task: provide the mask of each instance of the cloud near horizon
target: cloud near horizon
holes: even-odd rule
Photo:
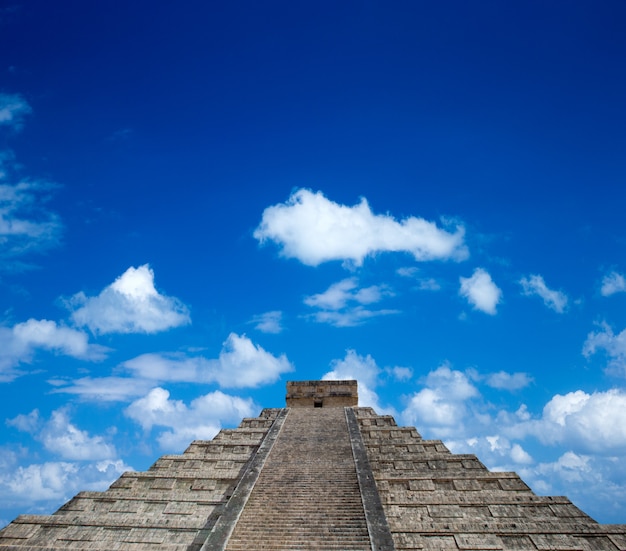
[[[293,193],[286,202],[268,207],[264,210],[261,223],[254,232],[254,237],[261,243],[272,241],[279,245],[281,255],[288,258],[296,258],[305,265],[316,266],[327,261],[340,260],[360,266],[366,257],[385,252],[399,252],[410,253],[417,261],[440,260],[464,260],[470,255],[463,239],[465,231],[462,225],[457,225],[449,232],[422,218],[410,217],[398,221],[390,215],[374,215],[365,197],[353,207],[336,203],[328,199],[319,191],[315,193],[307,189],[299,189]]]
[[[152,334],[191,323],[188,308],[176,298],[163,295],[156,290],[154,283],[154,273],[147,263],[137,268],[130,267],[96,297],[88,297],[82,292],[76,294],[65,302],[72,311],[71,318],[78,326],[86,326],[95,334],[120,333],[143,333]]]

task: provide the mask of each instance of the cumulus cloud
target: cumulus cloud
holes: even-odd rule
[[[602,296],[609,296],[621,292],[626,292],[626,278],[621,274],[614,271],[604,277],[602,281],[601,292]]]
[[[6,467],[0,471],[0,493],[3,497],[4,503],[25,508],[37,506],[46,510],[55,510],[79,491],[103,491],[107,488],[124,472],[133,469],[120,460],[102,460],[102,461],[82,463],[63,461],[53,461],[22,466],[14,466]]]
[[[270,311],[254,317],[251,322],[254,324],[256,329],[264,333],[277,334],[281,333],[283,331],[282,320],[282,311]]]
[[[440,228],[434,223],[421,218],[411,217],[398,221],[390,215],[375,215],[364,197],[357,205],[351,207],[330,201],[320,192],[315,193],[305,188],[294,192],[286,203],[274,205],[264,210],[261,223],[254,232],[254,237],[262,243],[272,241],[280,246],[282,255],[288,258],[295,258],[306,265],[315,266],[327,261],[340,260],[360,265],[366,257],[381,252],[404,252],[412,254],[419,261],[452,259],[459,261],[468,258],[468,251],[464,241],[464,228],[458,225],[450,232]]]
[[[24,117],[32,112],[32,110],[30,106],[22,96],[18,94],[0,94],[0,125],[9,126],[17,130],[21,129]]]
[[[581,390],[562,395],[557,394],[545,405],[541,418],[521,423],[512,431],[520,435],[532,434],[545,444],[556,445],[564,444],[577,453],[614,454],[622,454],[626,449],[626,393],[616,388],[605,392],[596,392],[589,394]]]
[[[465,298],[475,308],[493,316],[497,313],[496,308],[500,301],[502,292],[494,283],[489,273],[481,268],[477,268],[471,277],[468,278],[460,277],[460,289],[459,294]]]
[[[319,310],[312,315],[317,322],[326,323],[339,327],[343,327],[359,325],[368,319],[378,316],[398,313],[398,311],[389,309],[373,310],[364,306],[379,302],[385,297],[394,295],[386,285],[376,285],[359,289],[357,278],[347,278],[330,286],[326,291],[305,298],[303,303]]]
[[[194,382],[208,383],[215,382],[224,388],[240,387],[254,387],[275,382],[284,373],[292,371],[293,367],[285,355],[275,356],[255,345],[248,337],[231,333],[225,342],[217,359],[207,359],[200,356],[192,357],[181,354],[145,354],[123,363],[124,367],[132,371],[137,377],[159,381]]]
[[[154,271],[146,264],[137,268],[131,267],[108,286],[96,297],[88,297],[82,292],[73,296],[67,303],[72,310],[72,319],[78,326],[86,326],[95,334],[118,333],[155,333],[190,323],[190,317],[187,307],[174,297],[169,297],[158,292],[154,286]]]
[[[602,323],[600,331],[589,333],[583,347],[583,354],[588,358],[600,350],[603,350],[608,358],[607,371],[612,374],[624,377],[626,376],[626,329],[615,335],[611,327],[607,323]]]
[[[452,370],[448,365],[443,365],[426,375],[424,388],[410,397],[407,406],[402,415],[406,422],[414,425],[418,423],[437,428],[442,435],[449,435],[461,428],[467,415],[467,400],[478,396],[478,390],[470,381],[466,374],[456,370]]]
[[[371,355],[363,356],[357,354],[355,350],[346,350],[346,356],[342,359],[336,359],[331,362],[331,370],[323,375],[322,380],[358,380],[359,407],[371,407],[380,413],[394,413],[390,408],[386,408],[380,405],[378,394],[375,391],[381,371]]]
[[[15,427],[19,430],[31,433],[38,441],[42,442],[47,450],[58,455],[61,459],[74,460],[103,460],[114,459],[117,454],[114,446],[106,442],[102,436],[91,436],[85,431],[78,428],[71,422],[67,413],[63,408],[53,412],[49,420],[44,422],[39,415],[39,411],[36,409],[25,415],[19,415],[7,421],[7,425]]]
[[[91,436],[85,431],[78,429],[69,419],[66,412],[62,410],[53,411],[51,418],[45,426],[39,436],[46,449],[58,455],[63,459],[76,460],[93,460],[114,459],[117,454],[114,446],[106,442],[102,436]]]
[[[12,328],[0,327],[0,381],[11,381],[21,373],[15,368],[22,364],[31,362],[37,350],[45,350],[58,354],[94,361],[102,360],[105,356],[106,348],[88,343],[88,337],[84,332],[60,325],[53,321],[29,319],[25,322],[16,324]]]
[[[220,430],[222,423],[239,421],[243,417],[249,417],[258,412],[258,408],[252,400],[229,395],[217,391],[198,397],[187,406],[183,401],[170,399],[170,393],[165,389],[158,387],[153,389],[145,396],[133,402],[126,410],[126,415],[141,425],[144,430],[149,431],[155,426],[165,428],[157,438],[161,448],[174,451],[181,451],[194,439],[210,440]]]
[[[546,306],[558,313],[563,313],[567,307],[568,301],[568,297],[562,292],[549,289],[546,285],[542,276],[538,275],[532,275],[528,278],[524,277],[519,281],[524,295],[529,296],[535,295],[540,297]]]

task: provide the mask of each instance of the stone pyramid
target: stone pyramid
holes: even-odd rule
[[[376,551],[405,550],[626,550],[626,525],[600,525],[563,497],[537,497],[515,473],[491,472],[473,455],[453,454],[438,440],[424,440],[413,427],[398,427],[392,417],[378,415],[370,408],[358,408],[356,381],[308,381],[287,383],[287,408],[263,410],[259,417],[244,419],[237,429],[223,430],[211,441],[194,441],[182,455],[164,455],[146,472],[125,472],[106,492],[82,492],[50,516],[22,515],[0,532],[0,550],[165,550],[169,551],[348,550]]]

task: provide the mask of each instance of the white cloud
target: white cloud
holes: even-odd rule
[[[18,414],[15,418],[9,419],[5,422],[8,426],[12,426],[23,432],[33,433],[38,430],[40,424],[39,409],[34,409],[28,414]]]
[[[464,227],[457,225],[451,233],[421,218],[409,217],[399,222],[390,215],[374,215],[364,197],[358,205],[351,207],[330,201],[320,192],[314,193],[306,189],[299,189],[292,194],[286,203],[274,205],[265,209],[260,223],[253,236],[262,243],[271,240],[281,246],[281,254],[288,258],[296,258],[306,265],[315,266],[327,261],[344,260],[360,266],[365,257],[381,252],[406,252],[411,254],[419,261],[442,259],[465,260],[468,256],[468,250],[464,243]]]
[[[531,296],[535,295],[541,298],[546,306],[558,313],[563,313],[567,307],[568,301],[568,297],[562,292],[549,289],[546,285],[542,276],[538,275],[532,275],[528,278],[524,277],[519,281],[523,290],[523,294],[527,296]]]
[[[270,311],[263,314],[257,315],[252,319],[251,323],[255,324],[255,328],[261,332],[273,334],[278,334],[283,331],[282,322],[282,311]]]
[[[614,271],[604,277],[602,281],[601,292],[602,296],[609,296],[616,293],[621,292],[626,292],[626,278],[621,274]]]
[[[394,414],[393,410],[380,405],[378,394],[375,391],[378,381],[380,370],[375,361],[370,355],[364,356],[358,355],[355,350],[346,350],[346,356],[343,360],[336,359],[331,362],[331,370],[322,376],[322,380],[358,380],[359,407],[372,407],[379,413],[385,413]]]
[[[450,435],[461,430],[468,413],[466,402],[470,399],[478,396],[478,391],[471,383],[465,373],[451,369],[446,364],[429,373],[425,380],[425,388],[414,394],[410,397],[408,404],[402,415],[407,423],[425,425],[436,427],[442,435]]]
[[[481,268],[477,268],[471,277],[468,278],[460,277],[460,289],[459,294],[467,299],[470,304],[475,308],[491,315],[495,315],[497,305],[500,301],[502,291],[496,286],[488,272]]]
[[[588,394],[581,390],[563,395],[556,395],[544,408],[542,420],[537,428],[537,436],[543,441],[549,443],[566,441],[573,448],[583,451],[601,453],[613,453],[626,451],[626,393],[616,389],[603,392]]]
[[[504,371],[498,371],[500,372],[488,374],[486,377],[486,381],[487,385],[493,388],[500,389],[511,390],[509,391],[518,390],[526,387],[534,380],[526,373],[521,372],[513,373],[508,373]]]
[[[18,94],[0,94],[0,125],[6,125],[18,130],[22,127],[23,120],[24,116],[29,114],[33,111],[30,106],[23,97]]]
[[[39,415],[39,411],[36,409],[25,415],[19,415],[7,421],[7,425],[13,426],[19,430],[32,433],[36,440],[41,441],[47,450],[67,460],[105,460],[114,459],[117,454],[114,446],[106,442],[102,436],[91,436],[85,431],[78,429],[70,420],[65,409],[55,410],[48,421],[44,422]]]
[[[211,362],[211,370],[216,381],[223,387],[254,387],[275,382],[281,374],[292,371],[293,367],[284,354],[278,357],[267,352],[261,347],[253,343],[249,338],[231,333],[224,344],[218,359]]]
[[[376,386],[380,370],[375,361],[371,355],[363,356],[357,354],[355,350],[350,349],[346,351],[345,359],[336,359],[331,362],[331,371],[326,373],[322,378],[324,380],[357,380],[359,383],[359,391],[362,384],[371,387]]]
[[[403,367],[395,366],[397,367],[387,368],[386,369],[392,376],[395,380],[402,381],[406,381],[411,379],[413,375],[413,370],[407,367]]]
[[[108,443],[100,436],[91,436],[85,431],[79,429],[71,423],[66,413],[62,410],[53,411],[51,418],[46,424],[38,437],[48,451],[58,454],[62,459],[77,460],[95,460],[114,459],[117,454],[114,446]]]
[[[601,326],[602,330],[598,332],[593,332],[589,333],[583,347],[583,354],[588,358],[600,350],[604,350],[608,358],[607,371],[615,375],[626,377],[626,329],[615,335],[611,327],[604,322]]]
[[[520,464],[530,464],[534,462],[532,457],[517,443],[512,445],[510,453],[512,459],[515,463]]]
[[[87,335],[83,332],[60,325],[53,321],[29,319],[28,321],[16,324],[12,328],[0,327],[0,381],[10,381],[20,374],[15,368],[24,363],[32,362],[35,352],[40,349],[67,356],[94,361],[102,360],[105,356],[106,349],[101,346],[89,344]]]
[[[157,384],[165,382],[208,383],[217,383],[223,387],[256,387],[275,382],[284,373],[293,371],[293,366],[285,355],[275,356],[256,345],[249,338],[231,333],[223,344],[219,357],[211,360],[201,356],[190,356],[183,353],[149,353],[138,356],[121,364],[121,366],[132,373],[129,377],[116,376],[96,378],[86,377],[73,380],[53,379],[47,381],[55,387],[52,393],[64,393],[77,395],[83,399],[102,402],[113,401],[125,401],[145,394]]]
[[[347,278],[330,286],[326,291],[305,298],[304,303],[310,307],[320,309],[312,316],[317,322],[330,324],[339,327],[355,326],[373,317],[398,313],[398,311],[389,309],[373,310],[363,307],[380,301],[387,296],[393,296],[393,292],[385,285],[376,285],[364,288],[358,288],[358,282],[356,278]]]
[[[154,286],[154,273],[147,264],[137,268],[131,267],[96,297],[88,297],[82,292],[75,295],[68,301],[68,306],[73,309],[72,320],[80,326],[87,326],[93,333],[155,333],[190,323],[189,311],[178,299],[160,294]]]
[[[49,511],[55,510],[79,491],[103,491],[124,472],[133,469],[120,460],[104,460],[96,462],[81,463],[62,461],[53,461],[37,464],[7,468],[0,471],[0,493],[5,504],[19,504],[20,508],[37,506]]]
[[[144,430],[149,431],[154,427],[164,427],[169,429],[161,432],[157,438],[161,448],[176,451],[182,451],[194,439],[211,439],[220,429],[223,422],[237,422],[243,417],[252,416],[259,409],[252,400],[228,395],[218,391],[210,393],[195,399],[187,406],[183,401],[170,399],[170,392],[162,388],[158,387],[153,389],[145,396],[132,403],[126,410],[126,414],[132,419],[141,425]]]
[[[52,393],[62,393],[73,394],[79,396],[85,400],[93,400],[101,402],[118,401],[124,401],[145,394],[154,384],[154,380],[138,378],[122,377],[110,376],[112,377],[85,377],[70,381],[55,379],[47,381],[55,387]]]
[[[441,289],[441,286],[437,280],[433,278],[420,278],[416,276],[421,271],[415,267],[404,267],[396,270],[397,274],[402,277],[416,279],[417,283],[416,289],[423,291],[437,291]]]
[[[218,359],[207,359],[203,357],[189,357],[182,354],[144,354],[122,364],[140,378],[158,381],[196,382],[204,383],[216,382],[223,387],[254,387],[275,382],[282,373],[293,371],[293,367],[284,354],[278,357],[269,353],[246,337],[231,333],[224,343]]]

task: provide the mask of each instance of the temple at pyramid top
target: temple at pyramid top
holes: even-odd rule
[[[356,380],[324,380],[320,381],[293,381],[287,382],[287,390],[286,403],[287,407],[350,407],[358,405],[358,392]]]
[[[391,416],[377,414],[372,408],[358,407],[357,381],[302,381],[287,383],[287,407],[264,409],[257,418],[244,418],[237,429],[222,429],[212,441],[194,440],[183,454],[161,456],[147,472],[126,472],[104,492],[81,492],[51,516],[22,515],[0,532],[0,550],[25,551],[96,550],[163,551],[320,551],[511,550],[611,551],[626,550],[626,525],[600,525],[563,496],[537,496],[515,472],[490,472],[474,454],[452,454],[440,440],[425,440],[414,427],[399,427]]]

